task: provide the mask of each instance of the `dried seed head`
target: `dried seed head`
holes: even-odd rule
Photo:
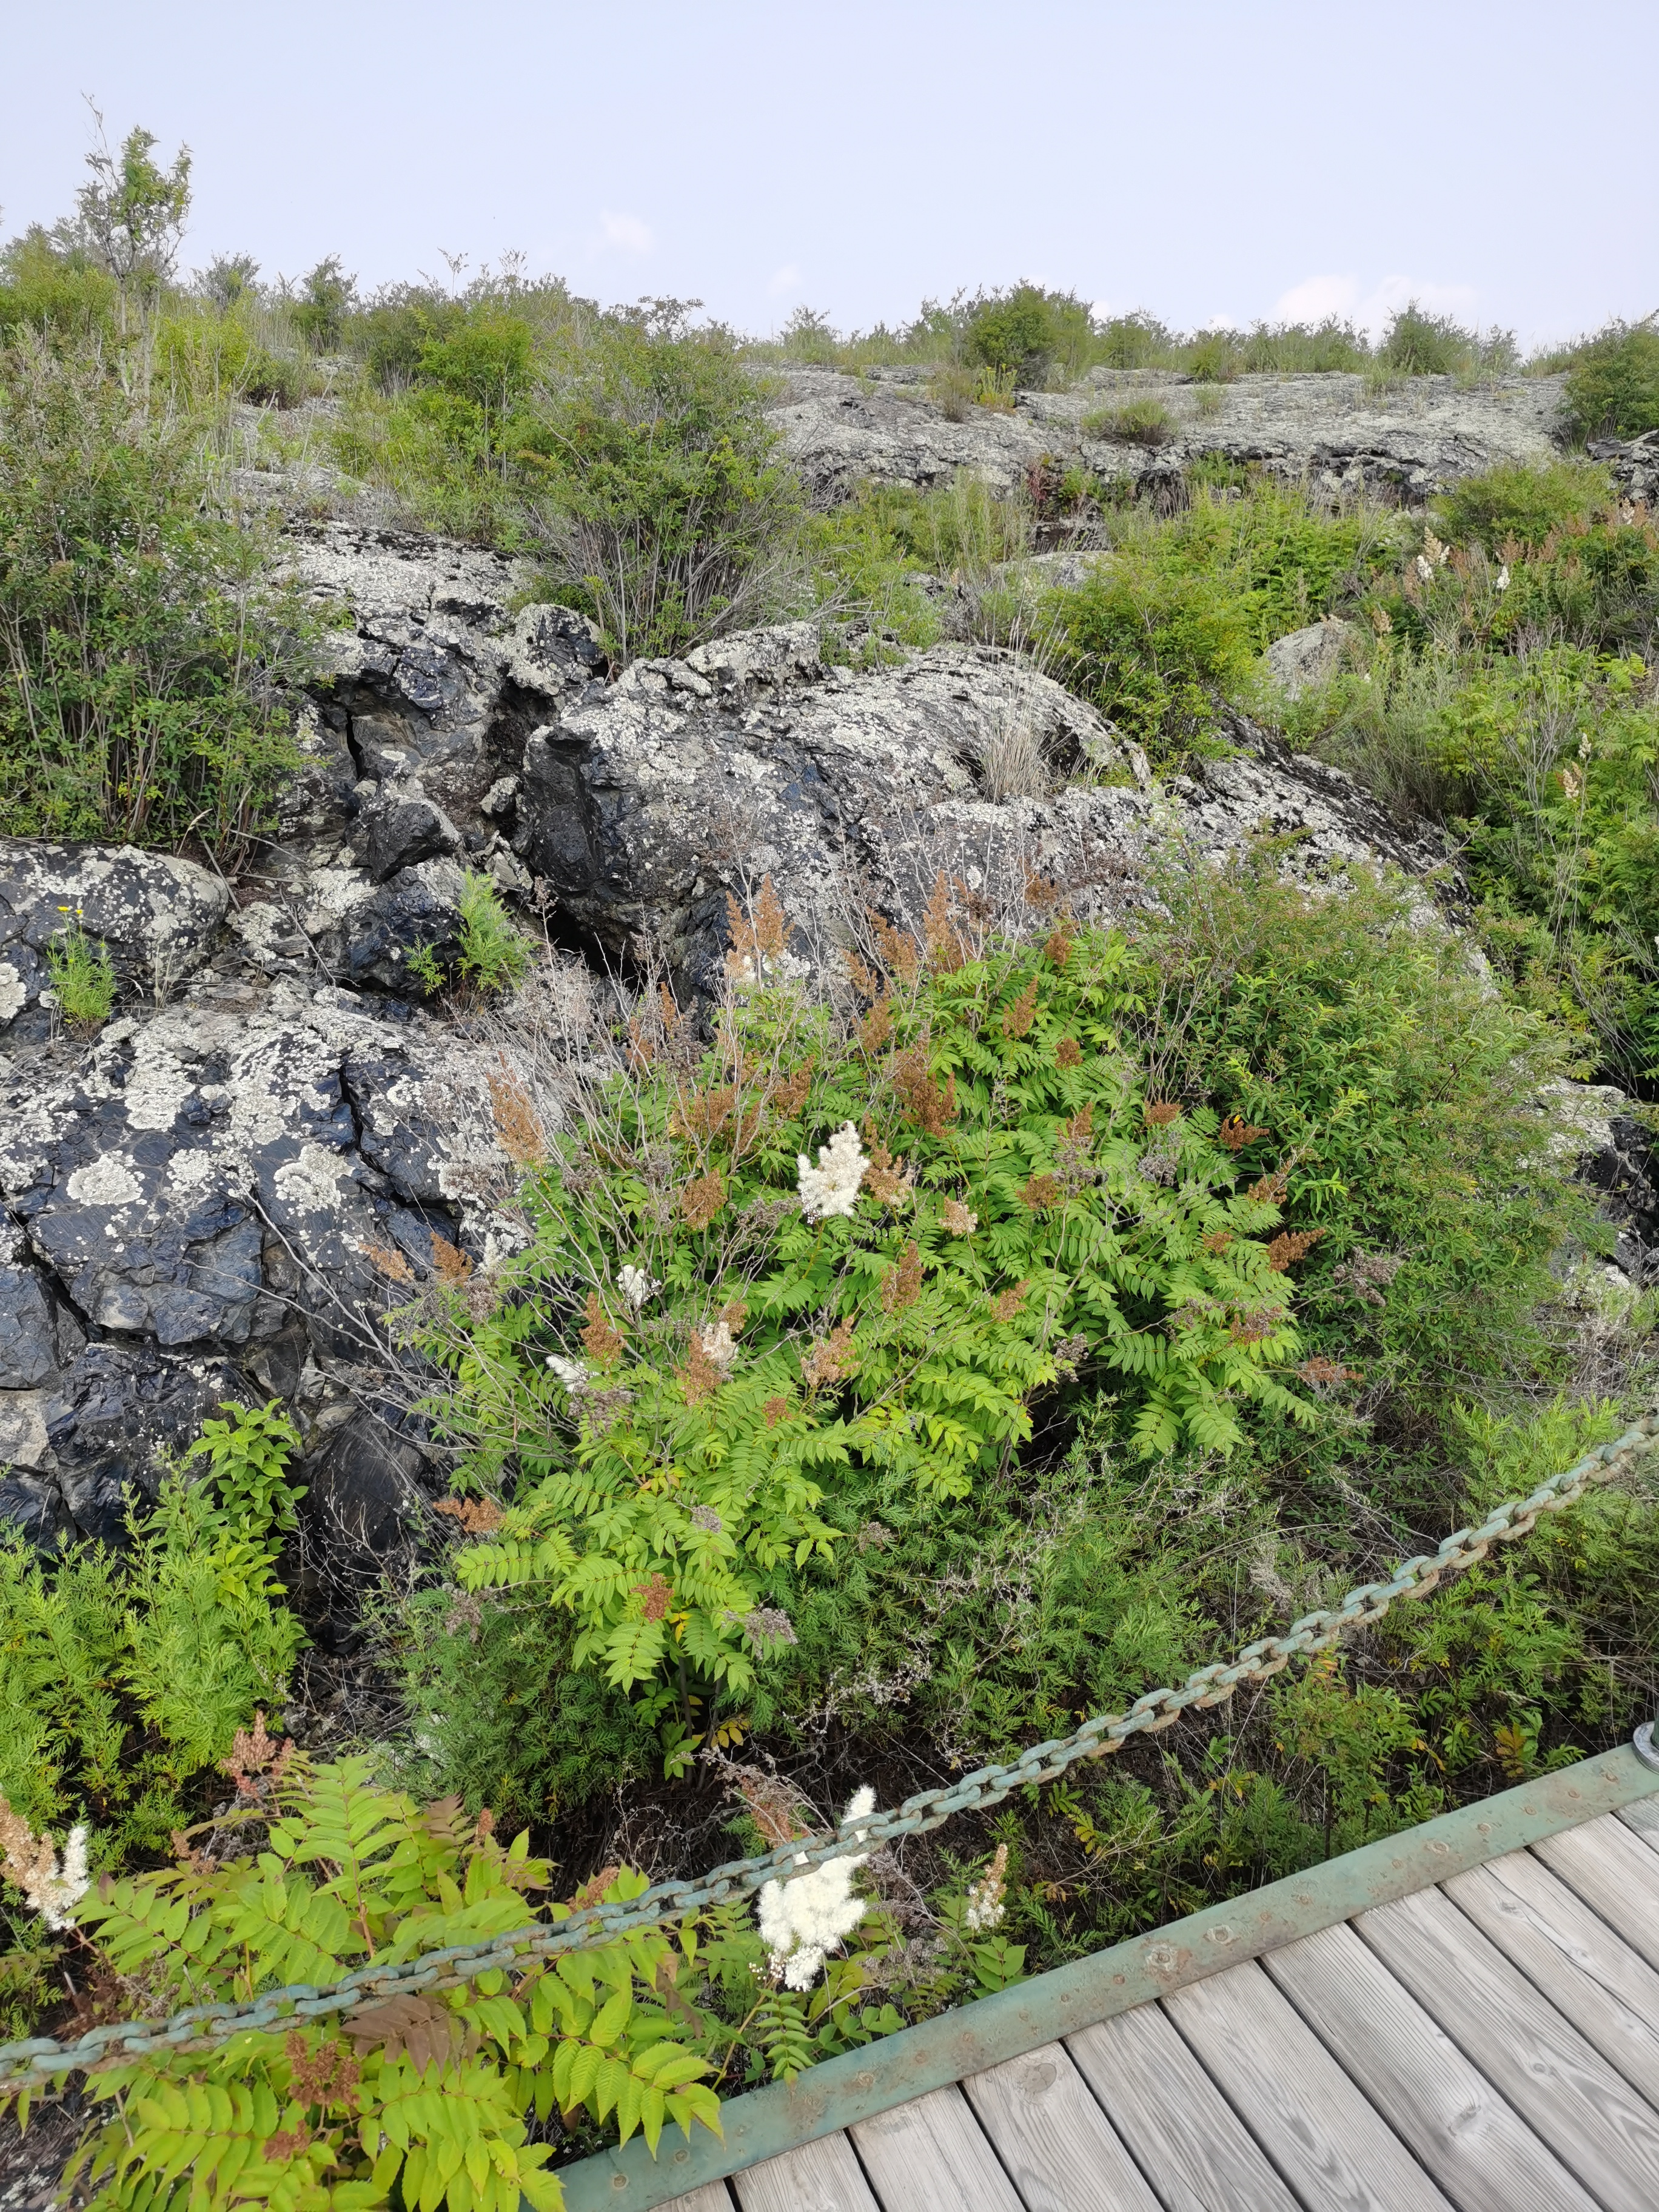
[[[693,1231],[703,1231],[715,1218],[725,1206],[726,1193],[724,1179],[718,1171],[712,1171],[686,1185],[679,1198],[683,1218]]]
[[[1037,980],[1034,975],[1015,999],[1003,1009],[1001,1025],[1004,1034],[1012,1040],[1021,1040],[1030,1032],[1034,1022],[1037,1003]]]
[[[1081,1065],[1083,1055],[1079,1042],[1068,1036],[1061,1038],[1055,1048],[1055,1062],[1064,1071]]]
[[[941,1221],[947,1232],[956,1237],[971,1237],[979,1226],[977,1215],[953,1197],[945,1200],[941,1208]]]
[[[881,1301],[884,1310],[891,1316],[903,1311],[916,1302],[921,1291],[923,1270],[919,1248],[914,1241],[907,1244],[900,1260],[883,1279]]]
[[[609,1320],[597,1291],[590,1291],[585,1304],[585,1325],[581,1335],[584,1347],[594,1365],[602,1368],[611,1365],[620,1357],[625,1344],[625,1337]]]

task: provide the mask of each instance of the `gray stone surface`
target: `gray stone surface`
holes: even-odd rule
[[[54,939],[77,927],[106,948],[123,998],[165,996],[202,966],[213,947],[230,899],[223,880],[190,860],[129,847],[78,846],[18,839],[0,839],[0,1039],[45,1036],[52,1024],[47,950]]]
[[[982,647],[943,646],[868,675],[821,665],[805,625],[726,641],[684,662],[637,663],[612,690],[532,732],[524,752],[517,846],[556,897],[559,909],[613,959],[642,961],[660,951],[693,988],[703,985],[725,953],[726,892],[770,874],[807,947],[845,939],[849,899],[912,906],[941,866],[983,893],[1012,896],[1031,872],[1060,882],[1080,908],[1110,913],[1133,903],[1157,857],[1182,845],[1215,855],[1238,849],[1259,831],[1296,836],[1296,866],[1313,870],[1382,857],[1419,874],[1447,860],[1442,840],[1403,832],[1342,773],[1290,754],[1241,720],[1239,755],[1154,787],[1143,756],[1092,709],[1011,654]],[[986,795],[988,748],[1024,729],[1045,766],[1029,796],[999,802]]]
[[[1194,460],[1211,455],[1299,481],[1333,498],[1362,489],[1416,503],[1461,477],[1506,460],[1541,461],[1553,457],[1562,405],[1560,377],[1504,377],[1466,388],[1451,377],[1415,377],[1380,391],[1358,374],[1245,375],[1225,386],[1200,386],[1175,372],[1097,370],[1071,392],[1019,393],[1013,414],[975,408],[965,422],[951,422],[928,398],[924,372],[889,370],[859,378],[826,368],[793,369],[773,414],[785,452],[819,498],[844,497],[860,478],[928,488],[966,468],[1003,490],[1014,487],[1044,455],[1073,460],[1154,496],[1169,489]],[[1173,419],[1173,435],[1154,452],[1085,428],[1086,418],[1133,399],[1156,398]]]
[[[1350,623],[1338,620],[1326,620],[1287,635],[1268,646],[1265,657],[1270,674],[1285,697],[1293,701],[1307,690],[1325,682],[1341,666],[1346,647],[1353,633]]]
[[[1587,450],[1591,457],[1606,464],[1615,483],[1634,501],[1639,501],[1651,508],[1659,507],[1659,428],[1627,441],[1607,439],[1590,441]]]
[[[381,1428],[390,1402],[373,1380],[386,1365],[380,1318],[433,1277],[434,1231],[485,1265],[514,1230],[479,1194],[505,1189],[482,1056],[451,1031],[422,1019],[396,1027],[332,986],[308,994],[284,980],[267,988],[253,978],[238,1012],[220,1011],[206,998],[110,1023],[91,1048],[37,1046],[0,1056],[0,1462],[10,1462],[0,1508],[41,1537],[118,1534],[122,1485],[154,1486],[155,1446],[185,1444],[220,1398],[289,1400],[313,1448],[349,1421],[360,1439]],[[378,1498],[390,1444],[362,1444]],[[340,1445],[331,1457],[331,1512],[351,1454]]]

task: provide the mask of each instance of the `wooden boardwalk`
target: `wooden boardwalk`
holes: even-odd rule
[[[710,2158],[665,2140],[659,2164],[630,2148],[566,2172],[569,2212],[659,2204],[687,2212],[1656,2212],[1659,2193],[1659,1782],[1627,1752],[1610,1754],[1105,1954],[726,2106],[726,2144]],[[692,2162],[720,2172],[688,2193]]]

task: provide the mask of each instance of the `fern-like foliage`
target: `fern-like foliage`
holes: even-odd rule
[[[718,2102],[697,2047],[711,2030],[682,2000],[672,2019],[657,1993],[672,1987],[682,1954],[669,1936],[654,1929],[444,1992],[416,1993],[366,2003],[337,2022],[246,2033],[219,2050],[122,2066],[91,2076],[88,2089],[100,2112],[73,2166],[104,2212],[221,2212],[251,2204],[281,2212],[362,2212],[390,2203],[433,2212],[556,2212],[562,2196],[532,2122],[581,2112],[624,2141],[641,2131],[654,2148],[665,2125],[718,2127]],[[109,1972],[139,1981],[159,2007],[248,1997],[294,1979],[325,1984],[360,1965],[388,1963],[568,1916],[568,1905],[537,1910],[530,1899],[548,1880],[523,1835],[504,1847],[486,1817],[470,1824],[452,1801],[423,1808],[404,1794],[380,1787],[362,1759],[318,1765],[294,1757],[278,1781],[259,1850],[218,1861],[192,1854],[168,1870],[102,1881],[81,1919]],[[623,1872],[605,1890],[606,1899],[638,1894],[644,1878]]]
[[[923,948],[890,938],[886,971],[854,964],[868,1015],[847,1018],[789,983],[756,983],[732,999],[710,1048],[693,1054],[672,1009],[633,1025],[632,1064],[526,1182],[537,1237],[504,1271],[494,1309],[457,1300],[431,1346],[454,1375],[446,1417],[473,1448],[471,1476],[487,1486],[512,1459],[518,1488],[501,1528],[457,1555],[456,1577],[467,1589],[538,1585],[576,1619],[575,1656],[669,1719],[684,1759],[690,1678],[702,1698],[738,1698],[781,1628],[764,1601],[772,1572],[831,1554],[837,1486],[869,1468],[925,1500],[956,1500],[1018,1460],[1040,1393],[1111,1391],[1125,1437],[1145,1455],[1232,1449],[1249,1406],[1311,1418],[1286,1378],[1298,1355],[1289,1275],[1268,1246],[1285,1182],[1243,1170],[1213,1112],[1152,1098],[1119,1041],[1132,1001],[1124,941],[1108,932],[1056,933],[1046,946],[970,939],[939,892]],[[870,1165],[850,1216],[815,1218],[797,1199],[797,1161],[843,1123],[858,1128]]]

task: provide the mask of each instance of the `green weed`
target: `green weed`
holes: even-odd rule
[[[115,999],[116,978],[106,945],[92,941],[79,926],[56,937],[46,948],[48,969],[64,1019],[81,1032],[96,1027],[108,1018]]]

